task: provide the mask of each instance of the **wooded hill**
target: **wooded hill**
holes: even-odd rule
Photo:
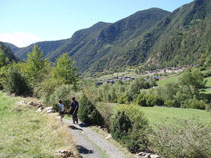
[[[129,66],[138,65],[150,69],[171,66],[177,66],[191,64],[195,63],[205,52],[211,52],[211,0],[196,0],[191,3],[185,5],[177,9],[171,13],[157,8],[154,8],[138,12],[126,18],[111,24],[109,23],[100,22],[87,29],[80,30],[73,34],[71,38],[64,40],[44,42],[39,42],[35,44],[40,47],[44,54],[44,57],[48,57],[51,61],[55,61],[55,59],[63,53],[67,52],[73,60],[76,60],[79,71],[83,72],[87,71],[92,72],[101,72],[107,70],[117,70]],[[27,53],[31,51],[32,45],[28,47],[13,49],[16,55],[21,58],[27,58]]]
[[[12,52],[10,48],[6,46],[1,42],[0,43],[0,66],[2,66],[8,63],[8,62],[17,61],[18,61],[18,59]]]

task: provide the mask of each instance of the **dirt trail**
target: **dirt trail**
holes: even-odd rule
[[[131,157],[131,155],[126,155],[110,142],[107,140],[102,136],[94,131],[90,128],[81,123],[78,125],[73,124],[72,121],[65,119],[63,119],[63,122],[68,125],[69,129],[75,140],[77,145],[77,148],[80,154],[83,158],[124,158]]]

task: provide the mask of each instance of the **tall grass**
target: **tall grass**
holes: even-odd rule
[[[5,157],[25,157],[29,158],[34,157],[56,157],[55,152],[60,149],[69,150],[73,152],[75,156],[79,156],[75,148],[75,145],[67,127],[61,124],[55,117],[44,115],[40,113],[35,111],[36,110],[22,105],[18,105],[14,106],[18,99],[6,97],[0,92],[0,114],[1,112],[0,119],[0,126],[1,124],[0,133],[0,157],[4,158]]]

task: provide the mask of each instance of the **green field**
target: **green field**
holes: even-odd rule
[[[145,115],[149,122],[149,124],[153,126],[155,124],[172,123],[176,123],[174,122],[178,120],[177,119],[187,120],[188,119],[195,119],[195,118],[204,123],[208,123],[211,122],[211,112],[207,112],[204,110],[191,109],[177,108],[159,107],[144,107],[138,106],[140,109]],[[108,105],[113,109],[111,110],[116,111],[117,107],[122,105],[118,104],[112,104],[108,103],[107,105]],[[127,105],[130,106],[136,106],[134,105]]]
[[[206,78],[207,82],[206,86],[209,87],[211,87],[211,77],[207,77],[209,78]]]
[[[55,152],[59,149],[72,149],[73,152],[77,154],[72,142],[73,142],[68,130],[63,126],[59,123],[61,122],[52,117],[44,115],[35,111],[37,110],[33,108],[25,105],[16,104],[23,98],[16,98],[7,96],[0,91],[0,122],[1,126],[0,131],[0,158],[12,158],[16,157],[18,158],[25,157],[29,158],[42,157],[56,157]]]
[[[170,83],[176,83],[181,75],[182,74],[174,74],[176,75],[171,75],[164,78],[158,81],[157,80],[157,85],[161,87],[165,86],[165,84]],[[206,86],[210,88],[211,86],[211,77],[206,78],[204,79],[208,81],[207,82]],[[211,89],[206,89],[205,88],[206,92],[211,93]]]
[[[207,123],[211,121],[211,113],[203,110],[190,109],[178,108],[157,107],[140,107],[141,111],[142,110],[149,121],[150,124],[157,124],[166,123],[173,123],[177,119],[181,119],[185,120],[189,119],[193,119],[195,118],[202,122]]]
[[[173,75],[172,75],[165,77],[157,82],[157,85],[162,87],[163,86],[168,83],[176,83],[177,82],[179,77],[180,77],[180,74],[175,74]]]

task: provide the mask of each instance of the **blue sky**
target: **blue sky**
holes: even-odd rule
[[[38,41],[55,40],[70,38],[75,31],[85,28],[87,28],[100,21],[109,22],[115,22],[132,14],[138,11],[155,7],[170,11],[172,11],[186,3],[192,2],[194,0],[0,0],[0,10],[1,12],[0,16],[1,22],[0,37],[0,41],[10,42],[20,47],[22,47]]]

